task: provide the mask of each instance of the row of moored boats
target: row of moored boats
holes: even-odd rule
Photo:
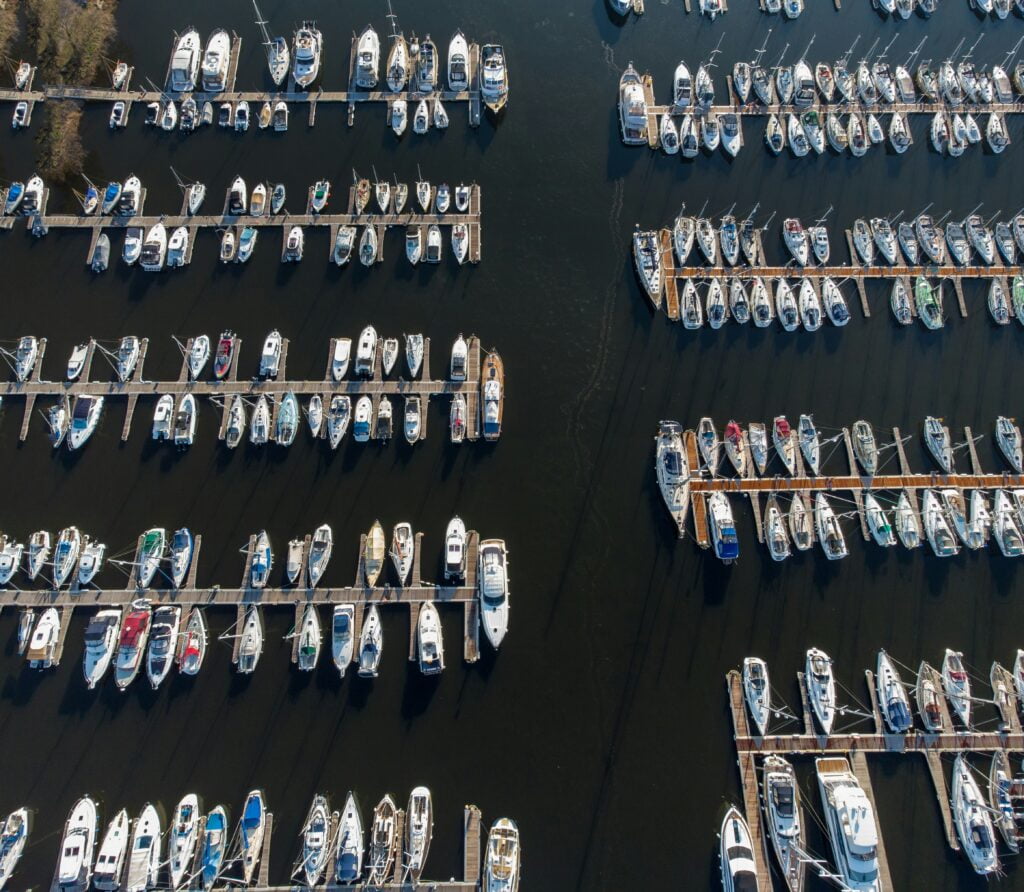
[[[98,802],[86,795],[74,804],[64,827],[53,887],[64,892],[86,892],[89,888],[141,892],[152,889],[191,890],[254,884],[263,859],[269,857],[270,825],[265,793],[257,788],[248,794],[233,832],[226,807],[219,804],[204,814],[198,794],[188,793],[177,803],[168,826],[163,826],[158,806],[148,802],[133,821],[125,808],[117,812],[101,834]],[[429,787],[419,785],[411,791],[406,812],[402,813],[389,793],[379,801],[366,827],[355,793],[348,792],[341,812],[331,812],[328,796],[316,794],[300,831],[301,847],[292,879],[311,889],[323,883],[383,885],[396,876],[408,877],[419,884],[430,849],[434,819],[432,796]],[[483,892],[516,892],[519,886],[520,847],[518,826],[510,818],[499,818],[489,830],[483,870]],[[15,870],[29,838],[31,812],[22,806],[0,824],[0,889],[6,884]]]

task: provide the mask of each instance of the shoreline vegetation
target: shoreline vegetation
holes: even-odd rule
[[[7,56],[20,33],[20,26],[18,18],[18,0],[0,0],[0,55]]]
[[[87,0],[83,3],[75,0],[24,0],[27,33],[34,47],[40,75],[44,83],[92,83],[100,70],[104,55],[116,36],[116,1]],[[48,102],[44,104],[46,115],[37,137],[37,164],[43,176],[57,183],[64,183],[81,173],[85,155],[79,131],[82,114],[81,104],[74,102]]]

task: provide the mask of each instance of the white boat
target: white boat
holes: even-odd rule
[[[154,610],[146,663],[146,673],[152,687],[155,691],[168,675],[175,661],[181,617],[181,608],[177,605],[161,605]]]
[[[296,86],[302,89],[307,89],[317,78],[320,72],[323,43],[323,37],[313,21],[304,21],[294,35],[293,76]]]
[[[761,887],[758,878],[758,869],[754,857],[753,842],[747,823],[735,806],[731,806],[724,817],[720,833],[719,855],[723,889],[727,892],[757,892]]]
[[[166,544],[166,531],[162,528],[151,528],[143,534],[138,550],[137,560],[138,586],[144,589],[149,587],[156,573],[163,558]]]
[[[288,542],[286,555],[285,568],[286,578],[289,584],[295,584],[298,579],[302,566],[304,542],[300,539],[293,539]]]
[[[120,609],[101,609],[90,620],[86,628],[84,637],[85,645],[83,656],[83,671],[87,688],[91,690],[100,682],[110,667],[117,645],[122,615]]]
[[[375,439],[385,441],[391,438],[393,430],[393,416],[392,407],[389,398],[382,394],[378,398],[376,410],[376,422],[373,434]]]
[[[467,556],[466,546],[467,542],[466,529],[462,519],[456,516],[449,523],[446,530],[444,575],[447,581],[465,579]]]
[[[392,544],[389,552],[400,584],[403,586],[407,584],[412,567],[415,550],[415,539],[410,523],[402,522],[395,525],[393,532]]]
[[[625,145],[646,145],[648,141],[647,108],[641,77],[630,62],[622,75],[619,84],[619,98],[618,102],[621,134]]]
[[[194,395],[190,393],[184,393],[179,401],[175,418],[173,436],[174,442],[179,448],[190,446],[194,440],[197,421],[197,407]]]
[[[943,472],[949,474],[953,472],[953,452],[948,427],[942,424],[941,420],[933,416],[927,416],[924,425],[924,437],[927,448]]]
[[[800,323],[799,308],[791,287],[785,278],[780,278],[777,282],[775,300],[778,317],[785,331],[792,332],[796,330]]]
[[[786,887],[791,892],[803,892],[806,859],[806,844],[802,813],[800,792],[793,766],[781,756],[771,755],[765,758],[763,766],[763,796],[762,800],[766,818],[766,829],[785,881]]]
[[[96,805],[92,799],[86,796],[78,800],[73,807],[66,822],[59,850],[60,854],[55,877],[52,887],[60,892],[86,892],[89,888],[93,871],[93,858],[96,842],[98,817]]]
[[[865,420],[859,420],[854,423],[852,430],[852,445],[855,456],[868,476],[872,476],[877,472],[878,450],[877,445],[871,424]]]
[[[823,551],[829,560],[837,560],[847,557],[849,553],[839,520],[836,516],[824,493],[818,492],[815,499],[814,515],[816,532]]]
[[[710,326],[714,329],[720,329],[727,319],[728,309],[724,290],[722,286],[722,280],[718,277],[713,277],[709,285],[706,299],[707,303],[707,315]]]
[[[257,401],[253,411],[249,437],[250,443],[254,445],[264,445],[269,441],[270,433],[270,421],[271,417],[270,406],[266,394],[261,394]],[[242,427],[244,428],[244,414]]]
[[[713,544],[716,556],[725,563],[731,563],[738,559],[739,553],[739,546],[731,506],[726,495],[721,492],[713,492],[707,500],[707,515]]]
[[[510,606],[510,583],[508,569],[508,555],[504,539],[487,539],[480,542],[478,564],[479,595],[481,607],[481,623],[487,638],[493,648],[498,649],[508,629]]]
[[[167,133],[176,129],[178,122],[178,114],[177,107],[174,101],[170,101],[162,106],[159,118],[159,127]]]
[[[178,803],[172,816],[168,841],[169,868],[172,890],[178,889],[190,874],[198,842],[198,829],[200,813],[197,794],[188,793]]]
[[[82,535],[76,527],[72,526],[61,530],[57,540],[53,562],[53,581],[55,589],[60,589],[69,579],[78,562],[82,543]]]
[[[680,534],[684,532],[685,519],[688,512],[689,502],[689,480],[690,474],[686,457],[682,442],[682,428],[677,422],[661,421],[656,438],[656,457],[655,468],[660,491]]]
[[[116,890],[120,888],[121,880],[130,837],[131,823],[126,810],[122,808],[109,823],[99,848],[93,875],[93,886],[99,890]]]
[[[358,660],[358,673],[359,677],[373,678],[377,677],[382,648],[382,628],[378,609],[376,604],[372,604],[364,620],[360,637]]]
[[[139,601],[134,604],[122,623],[114,665],[115,682],[119,690],[124,691],[135,678],[140,668],[148,639],[151,619],[151,609],[147,601]]]
[[[509,80],[507,66],[503,47],[498,44],[485,44],[481,49],[480,60],[481,70],[479,75],[480,79],[480,93],[486,106],[491,112],[496,114],[502,110],[507,103],[509,90]]]
[[[425,675],[440,674],[444,668],[444,650],[442,629],[438,613],[432,602],[425,602],[422,606],[418,617],[417,634],[418,660],[421,673]]]
[[[810,247],[808,235],[798,218],[787,218],[783,224],[783,235],[784,241],[793,258],[802,266],[806,266],[810,256]]]
[[[373,405],[370,396],[362,395],[356,403],[353,421],[353,435],[356,442],[366,442],[370,439],[373,416]]]
[[[872,804],[850,767],[846,757],[819,757],[815,761],[817,779],[826,825],[836,867],[844,887],[859,892],[882,892],[878,856],[879,834]]]
[[[975,873],[984,876],[999,873],[1000,864],[992,819],[989,809],[982,797],[981,792],[965,753],[960,753],[956,758],[953,769],[951,801],[953,820],[961,846]]]
[[[329,444],[332,449],[336,449],[348,428],[351,417],[351,403],[349,395],[333,395],[327,414],[327,432]]]
[[[166,227],[161,223],[156,223],[148,231],[142,245],[139,257],[139,264],[142,269],[153,272],[160,272],[164,267],[167,259],[168,241]]]
[[[896,545],[895,534],[887,516],[874,494],[869,492],[865,494],[864,502],[866,522],[870,533],[875,542],[882,547],[887,547]]]
[[[493,824],[488,834],[484,872],[483,892],[518,892],[520,879],[520,838],[517,825],[510,818],[502,817]]]
[[[452,226],[451,241],[453,253],[459,265],[463,265],[468,256],[469,240],[469,233],[468,226],[463,223],[457,223]]]
[[[266,530],[261,530],[256,536],[252,551],[249,584],[256,589],[262,589],[266,586],[273,564],[273,554],[269,537]]]
[[[425,261],[428,263],[440,263],[442,258],[442,245],[440,229],[437,224],[431,224],[428,228]]]
[[[317,794],[314,798],[301,832],[303,842],[300,862],[302,875],[308,888],[312,889],[319,885],[326,869],[330,855],[330,843],[331,818],[328,802],[325,796]]]
[[[662,278],[662,263],[657,231],[641,231],[638,227],[633,233],[633,246],[634,262],[639,276],[647,294],[656,307],[661,304]]]
[[[356,51],[356,63],[355,82],[357,87],[364,90],[371,90],[376,87],[379,79],[380,51],[380,43],[377,32],[368,24],[360,34]]]
[[[945,511],[939,498],[933,490],[925,490],[923,498],[922,517],[927,538],[937,557],[948,557],[959,553],[959,547],[950,525]]]
[[[696,433],[697,443],[700,453],[706,465],[713,474],[717,470],[719,442],[713,421],[710,417],[702,417],[699,422]]]
[[[405,398],[404,427],[405,438],[410,445],[414,444],[421,438],[421,398],[417,395],[410,395]]]
[[[799,419],[797,432],[800,448],[806,462],[813,474],[818,474],[820,466],[820,438],[811,415],[802,414]]]
[[[877,658],[875,680],[879,707],[886,725],[892,734],[903,734],[910,730],[913,724],[910,708],[909,697],[894,664],[884,649],[879,651]]]
[[[333,533],[331,527],[327,524],[322,524],[315,531],[312,537],[308,559],[308,568],[309,586],[314,589],[321,579],[332,554],[333,546]]]
[[[304,608],[300,622],[295,634],[298,638],[298,646],[296,652],[296,666],[299,671],[311,672],[315,669],[319,656],[321,644],[321,626],[318,612],[315,604],[307,603]]]
[[[160,818],[154,806],[147,802],[135,824],[133,830],[124,884],[123,888],[128,892],[144,892],[156,885],[161,861],[162,837]]]
[[[831,733],[836,711],[836,697],[835,682],[831,658],[823,650],[812,648],[806,653],[805,680],[808,698],[814,714],[826,735]]]
[[[190,28],[179,36],[171,59],[168,87],[171,91],[180,92],[188,92],[193,90],[195,86],[200,64],[202,49],[200,37],[197,31]]]
[[[822,314],[821,305],[818,294],[809,278],[801,278],[798,301],[801,322],[806,330],[810,332],[817,331],[822,326]]]
[[[274,439],[280,445],[286,447],[292,445],[300,425],[300,416],[298,400],[293,391],[288,391],[280,398],[274,432]]]
[[[781,415],[773,419],[772,431],[773,445],[779,457],[790,475],[796,476],[796,438],[792,429],[785,416]]]
[[[767,664],[763,659],[756,657],[748,657],[743,660],[742,675],[742,681],[745,699],[749,711],[758,732],[761,736],[765,735],[771,714],[771,692]]]
[[[418,135],[423,135],[428,131],[430,124],[430,118],[429,109],[426,100],[420,100],[416,107],[413,117],[413,132]],[[397,126],[392,126],[398,136],[402,134],[401,133],[405,128],[403,124],[400,130]]]
[[[334,606],[332,618],[332,659],[342,678],[353,659],[354,647],[354,606],[350,604],[342,604]]]
[[[320,437],[324,418],[322,397],[318,394],[314,394],[309,399],[306,410],[306,415],[310,430],[311,436],[316,439]]]
[[[963,664],[961,653],[948,648],[945,651],[942,667],[942,681],[944,691],[956,715],[967,729],[971,728],[971,711],[972,703],[970,678]]]
[[[227,86],[226,81],[230,60],[231,40],[228,32],[223,29],[217,29],[208,39],[202,61],[202,85],[205,92],[218,92],[224,90]]]
[[[241,631],[237,657],[236,668],[239,674],[253,674],[261,655],[264,641],[264,633],[261,615],[258,604],[250,604],[247,608]]]
[[[409,76],[409,59],[408,46],[403,35],[395,33],[392,37],[393,42],[388,57],[386,65],[386,79],[388,87],[392,92],[398,93],[405,89]]]
[[[424,339],[422,334],[413,333],[405,335],[405,352],[407,365],[411,377],[415,378],[419,372],[422,362],[424,351]]]
[[[56,666],[57,647],[60,636],[61,623],[60,616],[55,608],[51,607],[44,610],[36,621],[28,641],[25,657],[30,668],[37,669],[47,669]]]
[[[900,494],[894,514],[894,526],[897,534],[904,547],[911,549],[918,547],[922,540],[922,532],[916,511],[912,507],[905,491]]]
[[[998,416],[996,423],[996,441],[1003,455],[1014,471],[1019,474],[1024,470],[1024,451],[1022,451],[1022,437],[1020,429],[1015,423],[1014,419],[1004,416]]]
[[[191,611],[183,635],[183,645],[178,656],[178,668],[183,675],[194,676],[198,674],[206,654],[208,636],[205,622],[201,609],[194,607]]]
[[[349,791],[344,809],[341,815],[334,855],[336,881],[343,883],[352,883],[358,881],[363,875],[364,837],[362,821],[354,794]]]
[[[992,532],[1003,555],[1007,557],[1017,557],[1024,553],[1024,531],[1021,527],[1011,496],[1004,490],[998,490],[995,495],[992,520]]]
[[[241,844],[241,851],[239,859],[242,863],[242,872],[245,886],[251,885],[261,858],[266,824],[267,812],[263,792],[259,790],[253,790],[247,796],[237,834]]]
[[[78,581],[80,588],[89,585],[101,568],[104,560],[106,549],[105,544],[85,538],[78,569]],[[21,547],[19,543],[16,547],[17,560],[15,566],[20,563]],[[0,581],[4,581],[2,571],[3,563],[0,557]]]

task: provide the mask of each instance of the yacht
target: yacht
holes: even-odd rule
[[[870,224],[872,236],[878,249],[886,261],[891,265],[896,264],[898,257],[898,250],[896,237],[888,220],[880,217],[871,218]]]
[[[820,757],[815,760],[817,780],[830,841],[837,870],[842,879],[843,886],[857,892],[881,892],[882,888],[879,872],[878,852],[879,836],[872,804],[844,757]]]
[[[227,31],[223,29],[218,29],[208,39],[202,62],[202,84],[204,92],[221,92],[227,87],[226,81],[230,60],[231,40]]]
[[[1000,865],[991,814],[984,800],[970,764],[965,754],[961,753],[956,758],[953,770],[951,802],[954,823],[962,849],[977,874],[984,876],[999,873]]]
[[[73,807],[66,822],[59,850],[60,854],[55,877],[51,887],[60,892],[86,892],[89,888],[93,873],[93,858],[96,842],[98,819],[96,803],[86,795],[78,800]]]
[[[183,675],[194,676],[198,674],[206,654],[207,640],[207,630],[202,611],[196,607],[191,610],[183,635],[184,642],[178,657],[178,668]]]
[[[62,530],[58,537],[53,562],[53,581],[55,589],[60,589],[68,580],[78,563],[82,542],[82,536],[79,530],[72,526]]]
[[[169,862],[169,870],[172,890],[178,889],[190,874],[198,841],[199,809],[198,796],[193,793],[188,793],[180,800],[175,809],[168,832]]]
[[[299,408],[297,398],[293,392],[287,391],[280,400],[275,426],[274,439],[278,444],[287,447],[293,443],[299,427]]]
[[[466,40],[461,30],[456,30],[449,44],[447,60],[447,72],[449,89],[453,92],[463,92],[468,90],[469,82],[468,66],[469,54]]]
[[[373,416],[373,405],[370,397],[363,394],[356,403],[353,422],[353,435],[356,442],[366,442],[370,439]]]
[[[771,692],[767,664],[763,659],[756,657],[746,657],[743,662],[742,681],[746,703],[759,735],[764,736],[771,716]]]
[[[139,547],[137,559],[138,586],[143,589],[148,588],[154,577],[164,556],[166,541],[166,531],[162,528],[151,528],[143,534]]]
[[[627,145],[646,145],[648,141],[647,116],[647,109],[641,77],[630,62],[622,75],[619,84],[619,108],[620,126],[623,142]]]
[[[815,527],[819,541],[826,556],[830,561],[845,558],[849,554],[845,538],[838,519],[835,514],[824,493],[818,492],[816,496],[814,513]]]
[[[945,231],[946,243],[950,254],[957,265],[966,266],[970,260],[970,245],[964,225],[955,221],[946,224]]]
[[[696,436],[698,448],[705,463],[713,474],[718,464],[718,453],[719,445],[718,436],[715,430],[713,420],[709,417],[704,417],[699,420]]]
[[[51,607],[43,611],[32,630],[27,646],[25,656],[29,666],[34,669],[47,669],[56,665],[57,647],[60,636],[61,624],[60,616],[55,608]]]
[[[197,418],[197,408],[194,395],[190,393],[185,393],[180,398],[175,417],[173,433],[174,443],[179,447],[191,446],[194,440]]]
[[[772,430],[773,444],[788,473],[792,476],[796,476],[796,446],[794,433],[785,416],[779,415],[773,421]]]
[[[859,420],[854,423],[852,430],[852,444],[855,456],[868,476],[874,476],[878,468],[878,449],[871,424],[865,420]]]
[[[941,502],[933,490],[924,490],[922,514],[926,536],[937,557],[948,557],[954,555],[960,551]]]
[[[1003,555],[1007,557],[1017,557],[1024,553],[1024,533],[1018,520],[1011,496],[1004,490],[998,490],[995,495],[992,523],[992,532]]]
[[[217,805],[206,817],[201,840],[199,878],[202,890],[209,892],[219,877],[224,865],[224,858],[230,839],[226,812],[223,806]]]
[[[685,520],[689,504],[689,470],[682,441],[682,427],[676,422],[661,420],[656,438],[656,474],[661,494],[681,536],[685,529]]]
[[[354,794],[349,791],[336,837],[334,862],[335,877],[339,883],[352,883],[358,881],[363,875],[364,837],[363,824]]]
[[[328,802],[325,796],[317,794],[314,798],[301,832],[303,843],[300,864],[301,874],[305,880],[306,887],[312,889],[320,884],[327,865],[329,855],[331,820]]]
[[[93,875],[93,886],[99,890],[116,890],[120,888],[121,880],[130,837],[131,823],[126,810],[122,808],[109,823],[99,848]]]
[[[78,581],[80,588],[89,585],[102,567],[106,551],[106,545],[85,537],[78,569]],[[14,548],[17,558],[14,562],[15,568],[20,562],[22,546],[18,543]],[[2,580],[2,559],[0,559],[0,580]]]
[[[900,494],[894,514],[894,526],[897,534],[904,547],[911,549],[918,547],[921,543],[922,537],[922,532],[916,511],[912,507],[905,491]]]
[[[118,688],[123,691],[134,679],[139,671],[149,635],[151,616],[151,609],[147,601],[137,601],[132,606],[121,627],[115,659],[115,681]]]
[[[255,589],[265,588],[273,565],[273,554],[269,537],[266,530],[261,530],[255,537],[252,549],[249,584]]]
[[[241,847],[241,851],[239,859],[242,863],[242,870],[245,886],[252,885],[261,858],[267,815],[263,791],[254,789],[248,795],[244,805],[238,831]]]
[[[409,61],[408,46],[403,35],[395,33],[392,37],[393,42],[386,63],[386,79],[388,87],[391,91],[397,93],[404,90],[409,78]]]
[[[89,622],[85,631],[85,647],[83,655],[83,671],[87,687],[90,691],[100,682],[110,666],[117,644],[122,615],[120,609],[101,609]]]
[[[360,637],[358,659],[358,676],[366,678],[377,678],[382,648],[382,628],[378,609],[376,604],[372,604],[364,620]]]
[[[826,313],[832,324],[838,327],[844,327],[850,320],[850,314],[848,306],[837,283],[830,277],[825,277],[822,281],[822,297]]]
[[[350,604],[341,604],[334,607],[332,617],[332,660],[343,679],[348,666],[353,661],[354,643],[353,631],[354,627],[354,606]]]
[[[314,589],[322,577],[333,550],[333,533],[331,527],[327,524],[323,524],[315,530],[311,542],[308,560],[308,568],[309,586]]]
[[[261,615],[258,604],[252,603],[247,608],[240,635],[236,667],[239,674],[252,674],[255,669],[261,655],[264,641],[264,633]]]
[[[738,809],[733,806],[729,808],[723,821],[720,836],[720,861],[723,889],[727,892],[756,892],[760,887],[753,850],[753,843],[748,826]]]
[[[943,472],[950,475],[953,471],[953,452],[948,428],[942,424],[941,420],[933,416],[927,416],[924,425],[924,439],[929,451]]]
[[[419,614],[417,628],[417,638],[419,667],[422,674],[427,675],[440,674],[444,668],[444,652],[442,628],[437,610],[431,602],[425,602],[422,606]]]
[[[199,34],[195,29],[189,28],[178,37],[176,45],[172,55],[168,85],[170,90],[176,92],[191,92],[195,87],[199,69],[202,46]]]
[[[142,892],[155,886],[161,864],[162,835],[160,819],[156,809],[152,804],[147,803],[134,825],[128,857],[127,870],[124,885],[125,892]]]
[[[313,21],[304,21],[299,29],[295,32],[294,44],[293,76],[296,86],[302,89],[307,89],[318,77],[320,70],[323,45],[323,37]],[[362,71],[360,66],[357,70],[357,84],[361,86],[358,79]],[[376,82],[376,65],[374,72],[374,86]],[[360,51],[360,65],[363,58]]]
[[[502,817],[493,824],[488,834],[484,877],[483,892],[518,892],[520,877],[520,839],[517,825],[511,819]]]
[[[765,758],[763,765],[763,803],[767,833],[782,872],[787,889],[791,892],[801,892],[804,886],[806,858],[806,838],[803,823],[800,792],[793,766],[783,756],[771,755]]]
[[[867,492],[864,498],[866,523],[873,539],[879,546],[888,547],[896,544],[893,528],[885,512],[882,508],[878,500],[873,493]]]
[[[348,428],[351,417],[351,403],[349,395],[334,395],[331,400],[327,416],[327,432],[329,444],[332,449],[336,449]]]
[[[765,512],[764,524],[765,540],[768,545],[772,559],[778,561],[784,560],[790,556],[790,546],[784,517],[773,494],[769,498]]]
[[[158,606],[154,613],[149,643],[146,668],[147,676],[153,689],[156,690],[169,673],[174,661],[179,635],[181,608],[177,605]]]
[[[996,441],[1002,453],[1013,470],[1018,474],[1024,473],[1024,451],[1022,451],[1022,437],[1020,429],[1015,423],[1014,419],[999,415],[996,422]]]
[[[799,296],[798,301],[801,321],[806,331],[817,331],[822,325],[822,315],[820,301],[817,293],[809,278],[802,278],[800,284]]]
[[[933,668],[926,662],[922,662],[919,668],[915,690],[915,697],[921,718],[927,732],[932,733],[940,733],[943,728],[943,724],[941,704],[941,695],[933,679],[938,677]]]
[[[716,277],[710,281],[707,294],[707,312],[709,323],[713,329],[720,329],[726,320],[727,314],[726,301],[720,278]]]
[[[397,811],[393,800],[388,793],[374,809],[369,851],[369,872],[368,881],[371,886],[379,886],[386,882],[390,875],[402,841],[397,837]]]
[[[275,378],[278,373],[282,350],[282,336],[276,328],[266,337],[261,354],[259,374],[265,378]]]
[[[29,539],[26,560],[26,570],[29,580],[34,581],[48,561],[51,553],[51,537],[48,531],[37,531],[32,533]]]
[[[929,330],[936,330],[944,327],[944,318],[942,308],[942,288],[941,283],[937,286],[932,286],[925,276],[920,275],[915,279],[914,292],[914,302],[918,315]]]
[[[831,659],[825,652],[812,647],[806,654],[805,677],[808,698],[814,714],[826,735],[831,733],[835,716],[836,706],[835,682]]]
[[[189,374],[192,380],[197,380],[202,372],[210,356],[210,340],[207,335],[202,334],[192,339],[186,359]]]
[[[971,711],[972,703],[970,678],[963,664],[961,653],[946,648],[942,666],[942,680],[944,691],[954,711],[964,726],[968,731],[971,727]]]
[[[757,422],[751,422],[748,426],[747,436],[750,453],[759,474],[764,474],[768,458],[768,440],[764,424]],[[689,472],[686,470],[687,477]]]
[[[783,236],[787,247],[791,254],[802,267],[808,263],[810,249],[808,236],[798,218],[787,218],[783,224]]]
[[[480,78],[480,92],[486,106],[494,113],[498,113],[505,107],[508,98],[509,82],[506,61],[503,46],[495,44],[486,44],[481,48],[480,63],[481,67]]]
[[[909,699],[896,667],[884,649],[878,653],[875,680],[879,706],[886,724],[892,734],[903,734],[910,730],[913,724],[910,711]]]
[[[486,637],[494,649],[498,649],[508,629],[510,605],[510,582],[508,570],[508,555],[504,539],[488,539],[480,542],[479,549],[478,565],[479,596],[481,604],[481,621]]]
[[[796,330],[800,322],[799,310],[796,299],[788,282],[784,278],[780,278],[777,283],[776,294],[776,306],[780,322],[785,330],[789,332]]]
[[[467,541],[465,525],[459,516],[455,516],[449,523],[446,531],[445,544],[445,557],[444,574],[447,581],[457,581],[465,578],[467,557],[466,546]]]
[[[725,563],[731,563],[737,559],[739,555],[738,540],[730,504],[726,495],[721,492],[714,492],[709,496],[707,504],[708,510],[708,520],[716,556]]]

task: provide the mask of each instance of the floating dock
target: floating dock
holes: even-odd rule
[[[272,398],[290,392],[298,396],[320,395],[326,412],[331,397],[338,394],[349,395],[353,402],[361,396],[421,397],[420,440],[426,436],[427,407],[431,397],[464,395],[467,406],[466,438],[471,441],[480,439],[482,426],[481,411],[483,403],[481,372],[482,351],[479,336],[466,337],[468,352],[465,380],[435,379],[430,378],[430,338],[424,338],[424,353],[418,378],[382,377],[383,339],[379,339],[370,377],[333,380],[331,370],[335,341],[331,341],[324,378],[319,380],[287,380],[287,339],[283,338],[278,377],[273,379],[250,378],[239,381],[237,377],[241,340],[236,342],[231,368],[223,380],[189,380],[187,358],[191,340],[183,348],[182,368],[176,380],[148,381],[143,378],[143,366],[149,339],[141,339],[139,360],[129,381],[90,381],[89,377],[98,346],[96,340],[89,340],[83,372],[75,382],[54,382],[41,379],[42,347],[28,381],[0,383],[0,397],[7,399],[24,397],[25,403],[20,435],[21,440],[26,439],[33,410],[39,398],[66,399],[84,395],[103,396],[106,400],[124,398],[127,404],[121,439],[127,441],[139,397],[157,399],[162,394],[207,396],[223,402],[219,438],[224,439],[231,401],[236,394],[253,401],[263,394]],[[401,437],[401,415],[397,415],[394,437]],[[406,361],[400,354],[393,373]],[[321,436],[326,436],[326,421],[321,430]]]

